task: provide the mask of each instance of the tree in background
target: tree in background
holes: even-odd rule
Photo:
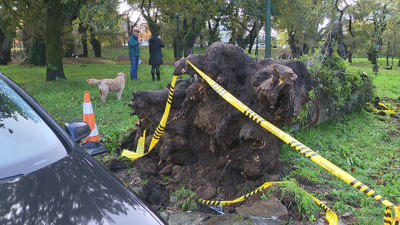
[[[387,43],[387,66],[391,65],[389,66],[391,70],[393,66],[393,61],[396,54],[397,52],[397,56],[399,54],[400,22],[400,10],[398,10],[387,20],[387,23],[386,28],[382,35],[383,40]],[[391,62],[389,65],[389,56],[391,56]],[[400,58],[397,65],[398,66],[400,66]],[[400,7],[397,5],[397,10],[400,9]],[[398,4],[400,4],[400,1],[397,1],[397,4]]]
[[[279,1],[275,1],[276,11],[273,20],[274,28],[280,33],[286,33],[289,46],[290,46],[292,55],[297,58],[310,50],[312,51],[318,46],[324,31],[320,25],[323,24],[326,17],[329,4],[320,0],[283,0]]]
[[[2,20],[0,20],[0,65],[7,65],[7,63],[11,61],[11,51],[13,38],[16,36],[16,27],[10,25],[11,19],[9,16],[5,16],[7,15],[1,7],[0,10],[0,18],[2,18]]]
[[[146,20],[151,33],[159,32],[163,33],[163,39],[174,46],[176,58],[182,56],[182,50],[185,57],[193,52],[193,47],[196,41],[196,38],[200,35],[208,20],[218,14],[218,7],[219,5],[223,6],[227,2],[220,0],[216,0],[212,1],[206,0],[193,1],[173,0],[128,0],[127,2],[133,7],[139,7],[141,14]],[[177,13],[179,17],[179,36],[176,35]],[[176,52],[177,47],[176,41],[178,37],[179,41],[179,52]]]
[[[233,9],[231,15],[225,16],[224,24],[231,30],[232,34],[232,43],[236,42],[241,48],[245,49],[249,44],[248,53],[251,54],[253,46],[258,36],[259,32],[263,27],[265,23],[266,17],[266,0],[245,0],[243,1],[232,1]],[[272,5],[273,9],[275,7],[275,3],[273,1]],[[275,14],[275,9],[271,11]]]
[[[118,0],[98,0],[94,1],[90,1],[85,4],[80,11],[79,18],[80,20],[78,30],[80,34],[83,50],[83,55],[87,57],[87,42],[89,41],[94,51],[96,57],[101,57],[101,43],[107,42],[113,44],[118,41],[117,35],[121,33],[121,29],[118,28],[118,22],[121,18],[118,12]]]
[[[25,59],[25,63],[31,64],[37,66],[46,66],[46,53],[44,36],[45,34],[45,29],[46,13],[36,13],[39,12],[46,12],[46,4],[41,1],[14,1],[6,0],[2,2],[2,6],[5,14],[3,18],[10,18],[8,25],[11,26],[17,27],[18,30],[21,31],[22,41],[24,45],[26,58]]]
[[[23,34],[23,41],[28,50],[26,52],[28,56],[26,61],[35,65],[41,65],[45,64],[47,66],[46,75],[46,81],[51,81],[57,78],[66,79],[63,69],[62,58],[62,49],[61,34],[64,28],[75,18],[80,6],[86,1],[84,0],[76,0],[72,1],[64,0],[45,0],[41,1],[31,0],[20,1],[4,0],[2,6],[7,14],[11,16],[12,19],[10,24],[16,26]]]
[[[365,0],[356,3],[356,10],[362,15],[364,24],[363,29],[365,30],[369,37],[365,47],[368,49],[367,54],[368,58],[371,62],[371,64],[377,64],[378,55],[381,50],[382,44],[383,46],[382,35],[386,27],[386,23],[390,15],[394,15],[394,10],[397,10],[395,6],[398,1],[388,0],[377,1],[371,0]]]

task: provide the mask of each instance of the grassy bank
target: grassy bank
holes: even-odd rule
[[[0,66],[0,71],[10,77],[20,85],[51,113],[60,124],[75,119],[82,119],[84,91],[89,91],[91,98],[96,121],[100,133],[101,139],[110,149],[114,150],[121,140],[134,128],[137,118],[129,115],[133,112],[128,106],[134,90],[155,90],[165,88],[172,78],[173,65],[161,65],[161,82],[151,82],[150,66],[145,63],[148,56],[148,47],[142,47],[141,59],[145,62],[139,66],[139,81],[133,81],[128,79],[121,100],[116,100],[116,93],[108,93],[107,102],[100,102],[97,86],[92,86],[86,83],[86,79],[93,78],[101,79],[115,77],[118,72],[124,72],[129,77],[129,64],[125,62],[121,64],[115,64],[115,58],[119,55],[127,55],[127,48],[114,49],[103,49],[104,60],[92,58],[83,64],[65,64],[64,69],[67,79],[50,82],[45,82],[45,67],[25,67],[18,65]],[[396,205],[400,202],[400,129],[399,120],[388,115],[380,115],[376,112],[363,110],[345,115],[317,126],[290,133],[295,138],[325,158],[353,176]],[[323,201],[340,216],[346,215],[353,220],[352,224],[382,224],[385,206],[376,201],[371,197],[359,191],[338,178],[330,174],[322,168],[287,145],[283,144],[279,159],[287,162],[295,170],[285,179],[305,180],[314,187],[321,186],[318,190],[310,190],[313,195]],[[360,59],[356,58],[350,66],[364,70],[373,79],[374,91],[375,96],[380,98],[381,102],[396,110],[394,103],[385,98],[397,100],[400,96],[400,70],[397,66],[391,70],[385,70],[383,65],[376,77],[372,72],[372,65],[364,58]],[[173,60],[173,48],[164,48],[163,53],[165,59]],[[206,49],[195,48],[196,53],[200,53]],[[101,64],[93,64],[89,62],[103,60]],[[351,219],[341,218],[347,221]],[[184,75],[182,79],[188,78]]]

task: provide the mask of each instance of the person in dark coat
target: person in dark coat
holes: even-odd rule
[[[157,80],[160,81],[160,65],[163,64],[163,58],[162,60],[163,55],[161,51],[161,48],[166,47],[161,39],[161,35],[160,33],[156,33],[153,37],[149,39],[149,52],[150,54],[149,65],[152,65],[151,73],[152,75],[152,80],[155,81],[155,75],[154,73],[156,69],[157,76]]]

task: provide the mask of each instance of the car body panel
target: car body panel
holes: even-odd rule
[[[147,206],[136,196],[133,194],[113,177],[82,153],[73,150],[70,155],[51,165],[29,174],[20,177],[10,182],[0,185],[0,224],[129,224],[134,221],[137,224],[159,224],[163,223],[153,212],[146,210]]]
[[[27,93],[10,79],[0,73],[0,81],[4,81],[8,85],[30,106],[58,138],[62,146],[62,154],[56,154],[56,159],[51,160],[51,163],[35,168],[30,166],[31,169],[23,170],[17,170],[17,173],[2,180],[0,178],[0,224],[103,224],[168,224],[132,190],[124,185],[119,179],[95,160],[78,144],[68,134],[54,119],[48,112]],[[32,148],[28,146],[18,146],[19,151],[15,150],[15,157],[23,157],[23,152],[35,151],[38,147]],[[12,151],[12,147],[0,147],[0,151]],[[2,170],[13,169],[12,167],[0,166]],[[0,116],[0,120],[6,126],[5,120]],[[19,162],[22,169],[25,165]]]

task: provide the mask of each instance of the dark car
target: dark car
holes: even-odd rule
[[[73,121],[66,124],[65,131],[46,110],[21,88],[6,76],[0,73],[0,213],[0,224],[26,224],[30,225],[43,224],[160,224],[167,224],[162,218],[140,199],[131,189],[126,187],[121,181],[96,161],[78,144],[90,135],[89,125],[82,121]]]

